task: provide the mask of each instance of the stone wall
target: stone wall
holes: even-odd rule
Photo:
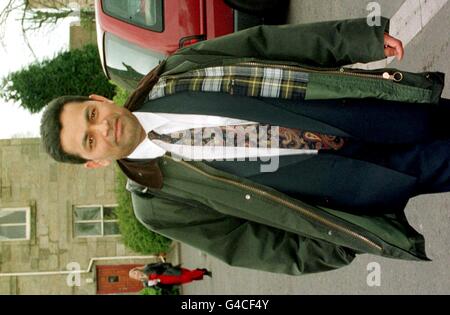
[[[94,257],[105,257],[138,255],[125,247],[118,236],[81,238],[74,238],[72,213],[74,205],[101,204],[115,204],[115,168],[111,167],[95,170],[87,170],[83,166],[57,163],[50,159],[40,146],[40,139],[13,139],[9,140],[0,140],[0,175],[1,183],[0,208],[19,207],[31,207],[31,239],[26,241],[0,241],[0,294],[96,294],[95,273],[95,266],[92,272],[82,276],[82,285],[78,287],[69,287],[66,283],[67,275],[35,276],[12,276],[2,277],[1,274],[53,271],[64,271],[69,262],[78,262],[82,270],[87,269],[90,259]],[[121,263],[142,263],[142,260],[132,261],[127,259]],[[120,264],[119,260],[101,264]],[[93,283],[86,283],[85,279],[94,279]]]

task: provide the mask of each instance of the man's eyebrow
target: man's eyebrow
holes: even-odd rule
[[[82,146],[85,150],[86,148],[87,143],[88,139],[88,135],[87,132],[85,132],[82,140]],[[86,122],[87,124],[89,121],[89,107],[86,107],[84,111],[84,114]]]

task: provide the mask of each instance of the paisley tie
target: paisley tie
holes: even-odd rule
[[[286,149],[328,150],[339,150],[344,146],[346,139],[342,137],[324,134],[293,128],[277,127],[266,124],[250,124],[246,125],[232,125],[213,127],[195,128],[179,131],[169,134],[159,134],[153,130],[148,133],[149,140],[159,140],[167,143],[174,144],[196,146],[215,146],[220,145],[248,147],[261,147],[270,148],[274,147]],[[272,135],[276,135],[274,130],[278,130],[278,141],[272,145],[273,140],[277,140]]]

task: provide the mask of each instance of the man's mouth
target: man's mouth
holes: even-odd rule
[[[118,144],[120,140],[121,135],[121,131],[122,127],[119,118],[117,118],[115,122],[114,130],[115,132],[115,140],[116,144]]]

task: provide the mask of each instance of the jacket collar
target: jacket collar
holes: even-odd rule
[[[161,189],[163,185],[163,176],[160,168],[158,162],[159,159],[137,160],[121,159],[116,161],[126,176],[136,182],[147,187],[157,189]],[[140,89],[145,82],[149,82],[150,85],[147,90],[151,89],[158,79],[161,72],[165,64],[164,60],[160,65],[155,68],[141,80],[138,86],[138,90]],[[131,95],[132,101],[127,103],[125,107],[132,112],[139,110],[146,101],[138,101],[143,98],[136,95],[139,91],[136,91]],[[146,92],[147,96],[148,92]]]

